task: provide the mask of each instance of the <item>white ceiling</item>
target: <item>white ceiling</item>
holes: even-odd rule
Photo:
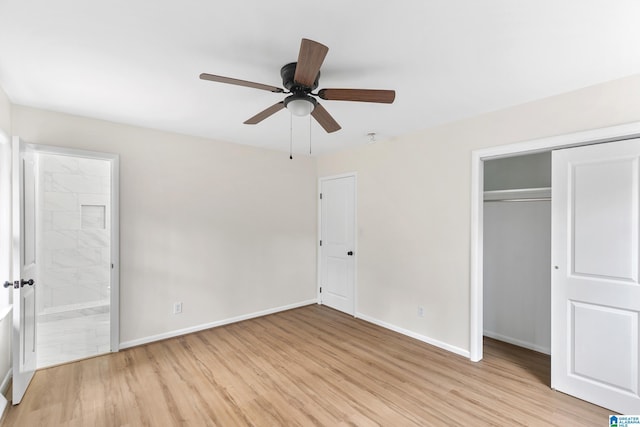
[[[296,60],[301,37],[310,38],[330,47],[324,63],[319,87],[393,89],[398,93],[394,105],[331,101],[322,103],[344,129],[328,135],[314,122],[310,132],[315,154],[367,143],[367,132],[376,132],[380,140],[640,72],[640,0],[380,0],[352,1],[254,0],[225,2],[208,0],[0,0],[0,84],[13,103],[209,138],[287,151],[289,147],[290,114],[285,110],[252,127],[241,122],[282,99],[282,94],[199,80],[202,71],[281,87],[280,66]],[[294,119],[294,152],[309,152],[309,119]]]

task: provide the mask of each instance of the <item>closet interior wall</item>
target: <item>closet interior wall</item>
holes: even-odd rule
[[[485,192],[484,213],[484,277],[483,281],[484,297],[484,335],[544,353],[550,354],[551,283],[550,272],[551,240],[551,152],[545,152],[521,156],[489,160],[484,162],[484,188]]]

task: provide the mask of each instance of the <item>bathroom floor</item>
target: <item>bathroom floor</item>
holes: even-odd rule
[[[49,314],[40,318],[37,327],[37,341],[38,345],[37,362],[37,367],[42,368],[107,353],[110,351],[110,316],[108,311],[100,310],[85,310],[68,313]]]

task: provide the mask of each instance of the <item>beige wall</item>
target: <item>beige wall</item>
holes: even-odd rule
[[[316,177],[352,171],[358,172],[358,313],[466,351],[469,347],[470,151],[486,147],[640,120],[640,98],[631,95],[640,91],[639,75],[473,118],[353,150],[312,159],[300,157],[291,162],[285,154],[16,106],[11,109],[13,132],[30,142],[117,153],[121,155],[121,341],[130,341],[315,298],[315,267]],[[175,300],[184,302],[184,314],[171,315],[171,305]],[[417,305],[425,306],[425,318],[417,317]]]
[[[368,146],[318,158],[318,175],[324,176],[353,171],[358,172],[358,313],[463,350],[469,350],[469,326],[470,182],[471,150],[640,120],[640,98],[634,95],[640,92],[640,75],[623,79],[480,116]],[[417,305],[425,306],[425,318],[417,317]]]
[[[12,131],[28,142],[120,154],[120,180],[121,342],[127,342],[270,309],[315,299],[316,181],[315,160],[301,156],[289,161],[287,154],[129,126],[17,106],[12,106]],[[183,301],[183,314],[172,315],[172,303]]]
[[[2,88],[0,88],[0,129],[8,136],[10,135],[11,127],[11,115],[10,113],[11,109],[11,105],[8,97]]]

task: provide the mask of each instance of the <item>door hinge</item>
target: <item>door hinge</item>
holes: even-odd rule
[[[320,198],[322,201],[323,196],[321,192],[320,194]]]
[[[322,293],[322,287],[320,287],[320,289],[319,293]]]
[[[322,246],[322,240],[320,240],[319,245]]]

